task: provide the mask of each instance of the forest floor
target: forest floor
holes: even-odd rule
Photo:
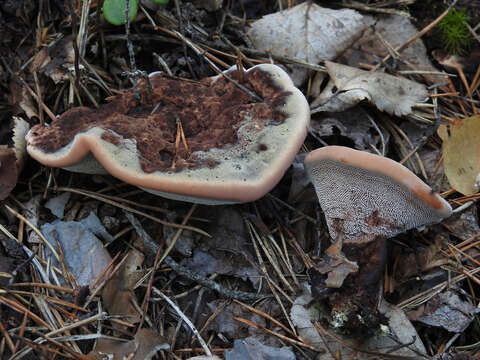
[[[0,2],[0,359],[480,359],[480,1],[170,0],[166,5],[142,0],[131,23],[115,26],[104,20],[101,0],[22,0]],[[72,145],[72,138],[106,119],[125,118],[144,121],[149,115],[142,106],[158,88],[148,90],[146,74],[160,70],[168,83],[156,105],[167,114],[172,103],[182,110],[192,101],[193,88],[233,66],[232,76],[246,88],[234,87],[232,98],[249,96],[258,89],[244,78],[255,64],[279,64],[291,77],[313,111],[305,140],[278,184],[256,201],[218,206],[162,198],[110,175],[70,172],[32,159],[34,140]],[[380,154],[404,165],[450,204],[454,214],[425,226],[388,224],[388,233],[352,245],[342,240],[327,211],[321,207],[303,163],[306,153],[332,144]],[[142,154],[159,154],[152,162],[137,156],[138,177],[167,170],[181,175],[181,165],[216,168],[223,159],[198,164],[188,147],[201,147],[223,135],[205,135],[197,145],[187,117],[177,116],[165,126],[171,130],[167,139],[142,140],[140,125],[128,125]],[[373,78],[388,85],[364,88],[351,80],[340,86],[342,74],[362,70],[367,83]],[[380,192],[359,178],[337,180],[367,193]],[[358,194],[341,221],[356,221],[363,197]],[[407,219],[416,208],[374,210],[375,215],[398,211]],[[65,122],[77,110],[81,125]],[[280,14],[266,25],[255,22],[263,17]],[[109,145],[118,147],[113,123]],[[334,76],[336,63],[350,66]],[[266,99],[247,100],[242,109]],[[48,127],[46,139],[35,132]],[[381,218],[368,225],[381,228]],[[26,153],[25,134],[30,131]]]

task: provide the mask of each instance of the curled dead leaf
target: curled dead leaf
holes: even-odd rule
[[[322,93],[312,102],[311,107],[312,113],[319,112],[337,112],[345,110],[355,105],[363,100],[367,100],[377,107],[380,111],[384,111],[392,115],[401,116],[409,115],[412,111],[412,107],[417,103],[424,101],[428,94],[425,86],[410,80],[403,78],[380,72],[371,72],[336,63],[325,61],[325,65],[330,76],[330,80]]]

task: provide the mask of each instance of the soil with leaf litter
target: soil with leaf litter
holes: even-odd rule
[[[479,68],[478,63],[480,3],[456,1],[455,9],[466,24],[468,44],[458,55],[438,57],[433,50],[452,51],[451,44],[442,40],[442,24],[414,41],[409,40],[440,17],[450,5],[440,1],[335,1],[227,1],[215,10],[215,1],[172,1],[165,5],[142,1],[135,19],[127,26],[112,26],[103,18],[100,1],[7,1],[0,3],[0,197],[0,359],[101,359],[112,353],[115,359],[186,359],[190,358],[263,359],[416,358],[479,359],[479,243],[478,188],[480,184]],[[137,82],[144,84],[147,73],[160,70],[182,87],[165,89],[178,104],[195,83],[237,64],[241,83],[242,69],[270,61],[284,66],[313,109],[307,140],[281,182],[261,200],[245,204],[209,206],[159,198],[107,175],[80,174],[42,166],[25,154],[24,134],[29,126],[52,123],[61,113],[78,111],[108,115],[122,108],[114,99],[128,91],[133,102]],[[303,164],[305,153],[327,145],[340,145],[385,155],[407,166],[452,204],[455,214],[437,224],[405,232],[376,245],[355,248],[345,259],[332,251],[329,229]],[[208,135],[188,150],[179,138],[179,124],[173,121],[157,141],[169,153],[158,159],[159,167],[219,139]],[[325,272],[347,271],[344,288],[328,288]],[[356,278],[351,256],[371,275]],[[398,91],[412,85],[416,90],[388,98],[389,85]],[[128,110],[136,118],[147,112],[136,108]],[[235,86],[237,97],[251,97]],[[57,142],[68,143],[72,134],[67,134]],[[222,143],[235,141],[231,131]],[[387,83],[381,91],[371,84]],[[364,78],[360,85],[350,79]]]

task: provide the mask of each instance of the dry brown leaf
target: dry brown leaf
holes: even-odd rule
[[[360,347],[376,352],[400,357],[405,356],[416,358],[419,354],[425,354],[426,350],[417,332],[402,310],[382,300],[379,307],[379,311],[389,322],[384,326],[389,328],[384,332],[378,332],[378,335],[364,340]],[[305,290],[304,294],[296,298],[290,312],[291,320],[297,328],[298,333],[305,341],[318,348],[324,349],[326,343],[334,353],[341,353],[343,359],[353,358],[358,359],[372,359],[372,355],[360,352],[357,352],[347,344],[358,344],[358,336],[354,337],[350,335],[343,334],[334,328],[335,322],[333,320],[333,327],[329,327],[327,331],[343,341],[339,342],[333,337],[326,335],[321,337],[311,322],[320,319],[324,311],[314,300],[309,292]],[[331,360],[335,359],[329,351],[317,354],[316,360]],[[398,343],[411,343],[413,339],[414,343],[409,346],[398,346]],[[382,358],[381,354],[378,358]]]
[[[248,35],[256,48],[263,51],[269,50],[274,56],[284,56],[316,64],[322,60],[333,60],[346,49],[360,36],[365,26],[362,15],[355,11],[348,9],[336,10],[324,8],[310,2],[305,2],[287,10],[267,15],[252,23]],[[306,77],[307,73],[306,69],[292,67],[290,74],[294,82],[297,86],[302,84]]]
[[[461,333],[470,325],[480,311],[480,310],[470,302],[462,300],[455,291],[445,291],[447,292],[437,294],[426,303],[425,309],[423,315],[416,320],[428,325],[436,327],[440,327],[450,332]]]
[[[337,112],[345,110],[355,105],[363,100],[367,100],[373,104],[380,110],[396,116],[404,116],[412,113],[412,106],[416,103],[424,101],[428,94],[425,86],[407,79],[380,72],[371,72],[336,63],[325,61],[325,65],[330,76],[330,80],[321,94],[311,103],[312,113],[319,112]]]
[[[38,107],[33,99],[32,95],[28,92],[27,88],[20,83],[21,82],[11,81],[9,85],[10,90],[9,97],[9,103],[13,105],[15,114],[19,114],[24,113],[27,118],[31,119],[34,117],[39,117],[38,112]]]
[[[480,181],[480,116],[476,115],[471,117],[463,119],[459,119],[450,124],[449,132],[445,125],[441,125],[438,130],[438,135],[442,138],[443,142],[444,170],[451,186],[456,190],[464,195],[470,195],[479,191]]]
[[[73,67],[75,56],[72,40],[69,36],[69,38],[62,39],[53,45],[48,47],[43,47],[35,56],[30,66],[30,72],[40,72],[51,78],[57,85],[59,82],[68,80],[68,68]]]
[[[8,197],[10,193],[16,185],[18,176],[16,162],[16,158],[15,153],[12,148],[10,148],[6,145],[0,145],[0,201]]]
[[[146,360],[151,359],[159,350],[168,350],[169,346],[163,337],[159,335],[156,331],[149,329],[140,329],[136,334],[134,339],[127,342],[123,342],[109,339],[100,339],[97,343],[94,350],[88,355],[94,359],[103,359],[105,355],[112,356],[108,358],[115,360],[131,359],[134,360]]]
[[[411,20],[403,16],[378,14],[379,15],[364,15],[364,22],[370,26],[364,32],[361,38],[350,47],[342,56],[348,66],[360,67],[360,64],[375,64],[381,59],[388,55],[390,50],[385,44],[386,43],[393,48],[397,48],[405,43],[411,38],[417,34],[419,30],[413,25]],[[422,39],[418,39],[400,52],[401,61],[395,61],[396,69],[401,70],[411,70],[438,71],[432,64]],[[429,81],[426,83],[436,83],[442,80],[444,77],[427,74],[420,75]]]
[[[127,260],[122,265],[112,278],[107,283],[102,293],[102,298],[110,315],[120,315],[129,316],[126,320],[132,323],[136,323],[140,320],[140,316],[132,302],[136,301],[133,289],[138,280],[144,275],[144,270],[140,268],[144,259],[144,255],[136,250],[133,249],[129,251]]]

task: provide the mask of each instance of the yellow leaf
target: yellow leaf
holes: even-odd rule
[[[480,179],[480,116],[476,115],[468,118],[456,120],[450,124],[449,133],[446,126],[441,125],[438,130],[438,135],[443,139],[443,146],[444,170],[450,184],[453,188],[464,195],[470,195],[478,192]]]

